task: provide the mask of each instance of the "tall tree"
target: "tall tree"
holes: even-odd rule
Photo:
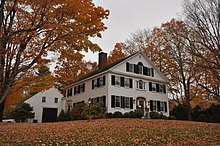
[[[190,121],[192,118],[192,111],[190,103],[191,98],[191,90],[195,83],[195,79],[197,75],[197,69],[194,63],[199,61],[199,59],[193,56],[190,51],[191,46],[189,42],[185,36],[190,36],[190,30],[184,22],[173,19],[169,22],[163,23],[160,28],[155,28],[150,39],[150,45],[152,46],[146,49],[152,49],[145,52],[153,52],[151,57],[155,62],[156,64],[169,80],[170,82],[170,91],[174,93],[174,94],[178,94],[185,99],[184,102],[186,106],[188,118]],[[146,54],[149,55],[151,54]]]
[[[196,0],[192,1],[185,1],[184,6],[185,21],[189,26],[194,33],[189,39],[194,46],[191,51],[194,55],[202,59],[204,61],[200,64],[197,65],[201,67],[201,75],[197,81],[199,85],[206,89],[212,94],[220,98],[220,0]]]
[[[100,32],[106,29],[102,20],[107,19],[109,12],[101,7],[93,5],[92,0],[30,0],[26,1],[22,0],[1,0],[0,7],[0,122],[2,115],[5,101],[13,85],[20,74],[26,71],[38,63],[43,61],[43,56],[47,56],[48,51],[57,52],[67,49],[71,49],[79,51],[86,51],[90,50],[95,51],[101,51],[97,44],[93,44],[89,39],[89,37],[101,36]]]

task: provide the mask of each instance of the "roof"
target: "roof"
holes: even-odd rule
[[[80,78],[80,79],[75,81],[74,83],[76,83],[80,81],[88,78],[93,76],[94,75],[101,73],[110,69],[118,64],[131,57],[138,53],[138,52],[135,53],[128,56],[113,63],[105,67],[98,70],[93,71]]]

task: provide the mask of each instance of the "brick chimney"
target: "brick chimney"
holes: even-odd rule
[[[107,53],[103,52],[101,52],[100,51],[99,56],[98,69],[101,69],[107,66]]]

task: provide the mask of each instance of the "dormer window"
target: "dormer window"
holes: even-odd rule
[[[140,61],[138,64],[138,72],[139,74],[143,74],[143,65]]]

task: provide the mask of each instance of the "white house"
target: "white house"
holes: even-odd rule
[[[144,109],[145,113],[150,110],[151,111],[161,112],[165,115],[169,116],[167,87],[168,81],[164,76],[151,61],[146,55],[141,52],[138,52],[107,66],[107,54],[102,52],[99,55],[99,69],[88,74],[66,88],[66,96],[65,98],[66,102],[65,106],[66,110],[70,110],[73,107],[84,102],[88,102],[91,98],[92,104],[101,103],[107,108],[107,112],[113,113],[117,111],[124,113],[128,112],[133,111],[139,107]]]
[[[45,91],[41,92],[40,92],[30,98],[25,101],[25,103],[29,103],[33,108],[33,111],[35,114],[34,118],[35,122],[41,123],[42,122],[53,122],[57,120],[57,118],[63,107],[63,96],[58,90],[54,88],[51,88]]]

